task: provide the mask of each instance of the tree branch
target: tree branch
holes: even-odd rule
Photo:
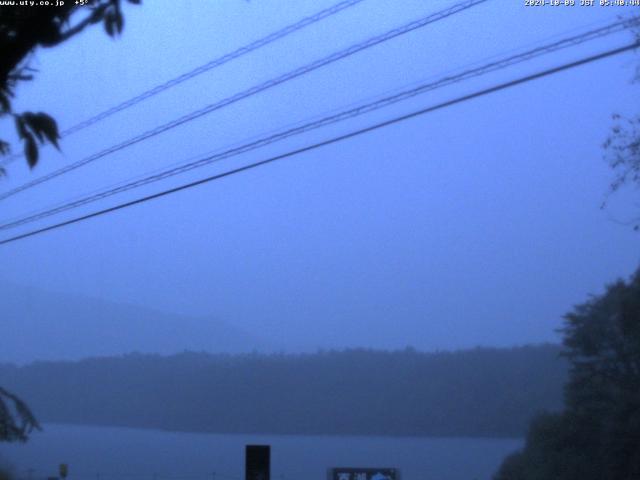
[[[41,430],[41,427],[33,414],[27,405],[18,397],[0,386],[0,441],[27,441],[27,434],[34,429]],[[6,399],[13,404],[13,412],[5,401]],[[15,420],[17,415],[19,422]]]
[[[57,45],[80,33],[88,26],[96,23],[100,21],[104,13],[111,4],[103,4],[94,9],[90,15],[73,27],[61,33],[54,41],[41,44],[45,47],[49,48]]]

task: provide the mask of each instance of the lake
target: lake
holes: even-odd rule
[[[27,444],[0,444],[0,455],[5,463],[11,464],[17,477],[36,479],[56,475],[59,463],[69,464],[69,480],[238,480],[244,479],[244,445],[249,444],[271,444],[272,479],[276,480],[325,479],[328,467],[388,467],[401,469],[401,480],[489,480],[505,456],[522,445],[522,439],[329,436],[265,435],[238,435],[170,432],[127,428],[78,426],[46,424],[43,432],[36,432]]]

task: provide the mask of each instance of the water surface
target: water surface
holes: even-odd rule
[[[69,464],[69,480],[229,480],[242,479],[244,475],[244,445],[249,444],[269,444],[272,448],[272,476],[273,480],[316,479],[325,480],[327,469],[331,467],[393,467],[401,470],[402,480],[489,480],[505,456],[522,445],[521,439],[393,437],[265,435],[242,435],[183,433],[112,427],[96,427],[47,424],[42,433],[36,433],[26,445],[0,445],[0,455],[11,464],[18,477],[35,479],[56,475],[59,463]]]

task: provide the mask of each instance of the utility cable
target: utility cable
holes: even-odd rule
[[[14,228],[46,218],[121,193],[226,159],[237,156],[281,140],[374,111],[418,95],[525,62],[537,57],[616,33],[640,23],[640,16],[620,21],[517,54],[496,60],[481,66],[441,78],[372,102],[309,122],[205,157],[198,160],[175,167],[74,200],[55,207],[0,224],[0,231]]]
[[[184,82],[261,48],[309,26],[323,20],[360,3],[365,0],[345,0],[285,27],[235,50],[212,60],[191,70],[143,92],[131,98],[67,128],[60,133],[60,137],[64,138],[95,124],[119,112],[125,110]],[[15,154],[0,163],[1,166],[6,166],[24,155]]]
[[[67,173],[82,167],[106,156],[153,137],[244,99],[313,71],[359,52],[449,17],[480,4],[487,2],[489,0],[466,0],[445,9],[368,39],[303,66],[207,106],[140,134],[130,139],[105,149],[99,152],[1,194],[0,201]]]
[[[425,108],[382,122],[316,143],[237,168],[176,187],[120,204],[9,238],[0,241],[0,246],[10,243],[97,217],[166,196],[239,173],[250,170],[290,157],[349,139],[423,115],[510,88],[581,66],[630,51],[639,47],[640,41],[598,54],[583,58],[579,60],[503,83]]]

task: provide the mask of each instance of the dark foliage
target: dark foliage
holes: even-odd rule
[[[15,395],[8,391],[0,387],[0,441],[26,441],[28,433],[34,429],[40,429],[40,426],[27,405]]]
[[[615,174],[610,186],[610,194],[614,193],[624,186],[640,187],[640,114],[633,117],[625,117],[614,113],[613,118],[615,123],[609,136],[603,145],[605,152],[605,157]],[[640,216],[628,222],[636,231],[640,231]],[[640,66],[638,66],[634,82],[640,82]],[[640,29],[636,27],[634,33],[637,41],[640,41]],[[601,206],[605,209],[607,200]]]
[[[566,362],[559,357],[559,346],[539,346],[508,349],[480,349],[450,353],[419,353],[410,349],[397,352],[354,350],[303,355],[244,355],[236,356],[187,353],[168,357],[135,354],[123,357],[92,359],[76,362],[37,363],[24,367],[0,367],[0,379],[22,394],[27,395],[45,421],[160,428],[175,430],[232,433],[253,432],[313,434],[329,433],[350,434],[460,436],[522,436],[531,415],[543,410],[560,410],[562,402],[562,385],[566,378]]]
[[[603,145],[606,151],[606,157],[610,166],[615,171],[615,176],[610,187],[610,193],[614,193],[624,186],[629,186],[640,187],[640,116],[629,118],[618,115],[613,115],[615,124],[609,137]],[[636,218],[630,222],[635,230],[640,230],[640,218]],[[606,200],[602,205],[603,209],[606,205]]]
[[[78,5],[73,1],[67,1],[64,5],[52,6],[40,6],[36,8],[26,8],[22,6],[0,6],[0,117],[12,117],[15,121],[15,128],[22,143],[25,156],[30,167],[34,167],[38,161],[38,144],[50,143],[57,147],[59,136],[57,124],[51,116],[41,112],[29,112],[17,113],[13,111],[11,103],[18,83],[31,80],[35,71],[29,67],[29,58],[37,48],[49,48],[57,46],[75,36],[91,25],[102,23],[108,35],[114,37],[122,32],[124,25],[121,0],[93,0],[84,5]],[[8,141],[0,139],[0,156],[10,154],[11,149]],[[141,0],[127,0],[131,3],[139,4]]]
[[[560,414],[539,416],[531,423],[524,451],[506,459],[495,480],[627,480],[640,479],[640,269],[627,284],[621,280],[609,286],[604,294],[578,306],[565,317],[564,340],[564,352],[570,363],[569,380],[565,389],[565,411]]]

